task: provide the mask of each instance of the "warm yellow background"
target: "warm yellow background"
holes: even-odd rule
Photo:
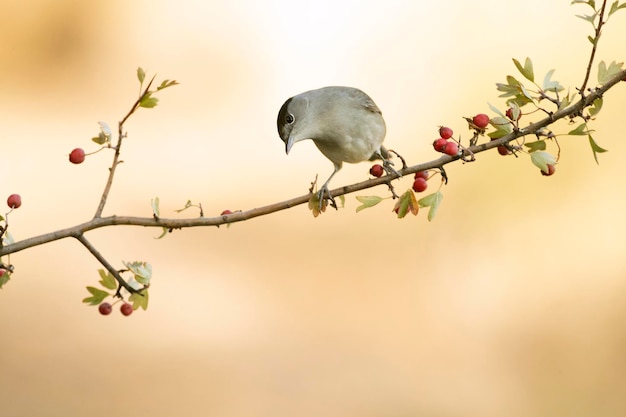
[[[147,259],[154,267],[150,309],[125,319],[117,311],[107,318],[81,303],[87,285],[96,284],[99,265],[75,240],[60,241],[12,255],[17,272],[0,294],[0,406],[2,416],[372,416],[521,417],[532,416],[623,416],[626,409],[626,292],[624,152],[626,84],[608,92],[600,119],[592,124],[597,142],[610,150],[596,167],[585,138],[561,137],[562,157],[554,177],[542,177],[526,156],[502,158],[494,152],[479,155],[477,163],[450,166],[444,202],[434,223],[423,214],[400,221],[391,214],[391,202],[355,215],[355,196],[347,196],[346,209],[314,219],[303,206],[226,228],[177,231],[163,240],[154,240],[160,230],[118,227],[90,232],[88,237],[112,263]],[[487,101],[504,107],[493,84],[515,71],[510,58],[532,56],[539,81],[551,67],[564,86],[580,86],[590,50],[590,26],[573,16],[585,8],[568,6],[569,1],[281,1],[0,1],[0,153],[2,157],[1,197],[20,192],[24,206],[10,215],[10,228],[17,240],[81,223],[93,216],[106,176],[111,154],[103,151],[77,167],[66,160],[71,148],[97,149],[90,141],[102,119],[115,126],[137,95],[136,66],[182,83],[160,94],[161,104],[155,110],[141,110],[127,125],[129,136],[105,214],[151,216],[150,199],[159,195],[163,215],[171,217],[189,199],[202,202],[208,216],[229,209],[248,209],[304,194],[314,175],[328,176],[332,166],[309,142],[296,145],[288,158],[275,130],[276,112],[287,97],[305,90],[333,84],[357,86],[368,92],[382,109],[389,127],[386,143],[415,164],[437,157],[431,147],[438,125],[447,124],[464,137],[470,136],[461,117],[488,111]],[[626,12],[621,12],[606,26],[597,59],[625,60]],[[348,165],[333,180],[333,186],[367,179],[368,164]],[[384,186],[361,194],[387,194]],[[408,178],[397,185],[399,192],[411,186]],[[554,129],[561,134],[571,128],[563,124]]]

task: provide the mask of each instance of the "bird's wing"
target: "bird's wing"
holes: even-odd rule
[[[375,103],[367,94],[360,90],[354,88],[354,98],[358,100],[359,104],[363,106],[367,110],[373,113],[376,113],[382,115],[381,111]]]

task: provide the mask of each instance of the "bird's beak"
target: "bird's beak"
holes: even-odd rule
[[[288,139],[285,143],[286,147],[285,145],[286,154],[289,154],[290,150],[295,142],[294,137],[293,135],[289,135]]]

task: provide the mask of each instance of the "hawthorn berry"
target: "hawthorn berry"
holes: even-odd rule
[[[474,116],[472,120],[473,124],[479,128],[482,129],[486,128],[488,125],[490,120],[488,115],[484,114],[481,113]]]
[[[443,138],[439,138],[434,141],[433,144],[434,149],[438,152],[444,153],[445,152],[445,148],[448,141],[447,140]]]
[[[125,316],[128,316],[132,314],[133,310],[133,308],[131,304],[129,303],[123,303],[120,308],[121,313]]]
[[[513,108],[511,107],[510,107],[506,110],[505,114],[505,116],[511,120],[515,119],[513,117]],[[517,118],[517,120],[520,120],[522,115],[522,114],[520,111]]]
[[[412,189],[416,192],[422,192],[426,190],[428,185],[427,180],[421,177],[417,177],[419,178],[416,178],[413,184]]]
[[[74,164],[81,164],[85,159],[85,151],[81,148],[74,148],[76,149],[72,150],[69,156],[69,161]]]
[[[423,178],[423,179],[427,180],[429,175],[427,171],[419,171],[415,173],[414,178],[415,179],[419,178]]]
[[[547,167],[548,171],[541,170],[541,174],[545,176],[550,176],[554,174],[555,172],[555,166],[551,164],[547,164]]]
[[[370,168],[369,172],[372,176],[377,177],[381,177],[384,173],[384,168],[379,164],[375,164]]]
[[[227,209],[228,210],[224,210],[220,215],[228,215],[233,213],[232,211]]]
[[[498,153],[503,156],[509,155],[511,152],[508,148],[502,145],[500,146],[498,146],[497,149]]]
[[[453,131],[451,128],[443,126],[441,126],[439,130],[439,133],[442,139],[448,139],[452,137],[453,135]]]
[[[104,302],[100,304],[98,308],[100,314],[105,315],[109,315],[112,311],[112,306],[111,304],[107,302]]]
[[[445,146],[444,153],[448,154],[446,155],[454,156],[458,155],[459,151],[458,145],[456,143],[452,141],[448,141]]]
[[[12,209],[16,209],[20,207],[22,203],[20,194],[12,194],[8,197],[7,201],[7,205]]]

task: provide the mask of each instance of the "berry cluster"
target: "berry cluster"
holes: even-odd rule
[[[113,306],[108,302],[102,302],[98,307],[99,313],[102,315],[108,315],[112,312],[113,308]],[[129,303],[125,302],[120,306],[120,311],[122,315],[127,316],[131,315],[133,311],[133,306]]]
[[[433,143],[434,149],[438,152],[444,153],[451,156],[456,156],[459,152],[459,146],[457,142],[453,138],[453,130],[448,127],[442,126],[439,130],[440,138],[436,139]]]

